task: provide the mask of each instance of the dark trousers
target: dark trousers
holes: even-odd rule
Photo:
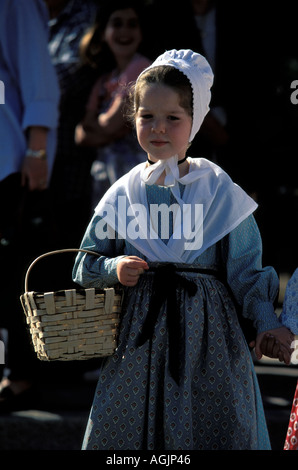
[[[24,278],[27,268],[32,260],[47,249],[53,241],[53,225],[49,223],[50,213],[47,191],[39,192],[30,192],[21,187],[20,174],[13,174],[0,182],[0,299],[0,328],[8,329],[8,341],[5,352],[5,365],[10,371],[10,378],[16,380],[28,379],[32,380],[35,376],[40,364],[36,357],[31,342],[31,338],[26,323],[25,315],[20,302],[20,296],[24,291]],[[36,274],[32,278],[32,284],[29,290],[40,290],[40,279],[44,279],[44,275]]]
[[[34,351],[24,312],[20,300],[20,296],[24,291],[24,281],[27,270],[32,261],[38,256],[46,252],[60,248],[72,248],[80,245],[72,240],[78,238],[75,231],[76,221],[80,214],[78,209],[71,212],[62,203],[60,208],[53,205],[53,198],[50,191],[37,191],[31,192],[21,187],[20,174],[14,174],[0,182],[0,313],[0,328],[8,329],[8,344],[5,351],[5,367],[10,370],[9,378],[13,380],[29,380],[35,382],[45,379],[50,381],[52,377],[61,380],[67,380],[72,376],[77,378],[86,371],[98,367],[100,361],[72,361],[68,362],[60,361],[47,362],[38,360]],[[72,281],[72,267],[75,260],[69,254],[47,257],[36,264],[30,273],[28,285],[28,291],[44,292],[77,287]],[[0,364],[0,379],[2,374]],[[67,239],[73,239],[67,243]]]

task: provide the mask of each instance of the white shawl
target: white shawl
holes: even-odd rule
[[[220,167],[206,159],[187,157],[190,165],[188,174],[180,178],[177,163],[177,155],[164,161],[159,160],[156,164],[146,167],[146,163],[139,164],[128,173],[119,179],[107,192],[95,209],[95,215],[99,215],[102,219],[97,228],[96,233],[101,240],[105,236],[114,237],[115,231],[151,261],[157,261],[183,263],[192,263],[201,253],[221,239],[235,228],[257,208],[255,201],[246,194]],[[177,202],[175,209],[173,233],[166,245],[157,235],[158,228],[150,213],[146,192],[146,184],[153,184],[164,170],[166,171],[165,185],[169,187]],[[179,183],[186,186],[181,198]],[[103,234],[103,222],[108,229]]]

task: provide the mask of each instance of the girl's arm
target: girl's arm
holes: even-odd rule
[[[247,218],[227,236],[222,241],[222,250],[223,262],[226,268],[226,276],[227,282],[232,291],[236,301],[241,308],[243,316],[253,321],[255,327],[258,333],[271,329],[280,327],[281,325],[275,313],[274,304],[277,298],[279,290],[279,280],[275,270],[271,267],[262,267],[262,243],[258,227],[252,215]]]
[[[101,218],[95,215],[90,222],[87,228],[80,247],[86,249],[97,252],[99,257],[79,252],[76,258],[73,270],[73,280],[85,288],[93,287],[96,288],[102,288],[111,287],[119,282],[117,275],[117,264],[124,254],[124,240],[115,239],[114,234],[108,231],[106,239],[101,240],[96,235],[96,224]]]
[[[110,143],[125,136],[131,130],[123,117],[123,112],[124,102],[122,96],[117,95],[106,112],[99,114],[93,110],[87,110],[86,114],[82,122],[76,127],[75,134],[75,140],[78,145],[100,147]]]
[[[137,55],[136,56],[121,75],[119,79],[119,85],[113,96],[109,105],[102,113],[97,110],[102,108],[98,100],[102,100],[105,95],[105,81],[108,77],[101,77],[94,86],[90,95],[87,107],[88,111],[82,122],[77,127],[75,134],[76,143],[80,145],[99,147],[111,143],[118,139],[122,138],[126,135],[131,132],[131,128],[125,120],[123,116],[127,101],[127,85],[135,81],[141,72],[150,65],[151,61],[143,56]]]
[[[136,256],[130,256],[126,253],[124,240],[116,238],[111,231],[106,234],[108,235],[103,241],[96,236],[96,224],[100,221],[100,216],[94,216],[87,229],[80,247],[86,249],[97,252],[99,257],[83,253],[78,253],[73,270],[73,280],[84,287],[104,288],[113,286],[120,282],[124,286],[132,286],[136,285],[140,276],[144,270],[148,268],[147,262]]]
[[[261,346],[268,334],[274,336],[278,341],[279,345],[280,355],[287,364],[289,362],[291,353],[291,343],[293,339],[293,335],[287,328],[283,327],[276,315],[274,305],[278,295],[279,289],[279,280],[275,270],[271,267],[262,267],[262,244],[260,234],[257,225],[253,216],[249,216],[234,230],[226,237],[222,240],[223,253],[223,257],[226,267],[227,281],[237,302],[241,307],[243,316],[253,321],[255,327],[257,331],[257,336],[255,345],[257,357],[260,359],[264,350]]]

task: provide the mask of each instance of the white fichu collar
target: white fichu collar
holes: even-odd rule
[[[144,163],[138,165],[127,174],[118,180],[107,192],[95,209],[95,215],[103,218],[95,228],[95,233],[100,240],[109,235],[104,232],[105,223],[111,231],[111,237],[115,238],[115,231],[122,238],[126,240],[151,261],[159,261],[191,263],[209,247],[221,239],[235,228],[257,208],[257,204],[217,165],[205,159],[188,157],[190,167],[189,173],[180,178],[175,169],[175,161],[177,157],[172,157],[172,161],[167,160],[167,168],[171,169],[174,173],[168,173],[169,178],[175,178],[174,185],[169,188],[172,193],[185,217],[174,220],[173,233],[168,242],[164,243],[158,236],[149,236],[157,232],[156,227],[151,225],[152,219],[146,192],[146,184],[144,180],[155,179],[156,175],[149,171],[155,164],[147,168]],[[202,206],[202,211],[198,213],[198,217],[193,219],[193,225],[187,228],[195,234],[195,239],[200,240],[200,233],[203,233],[202,242],[195,250],[186,243],[189,238],[185,230],[185,222],[188,226],[189,217],[183,212],[185,208],[193,208],[196,204]],[[159,162],[155,165],[158,171],[163,171],[164,167]],[[183,195],[180,194],[179,183],[185,186]],[[129,225],[137,230],[129,231]],[[179,237],[179,233],[183,233],[186,237]]]

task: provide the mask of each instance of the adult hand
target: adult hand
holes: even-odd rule
[[[23,164],[21,172],[22,181],[21,179],[22,187],[27,184],[29,191],[38,190],[44,190],[47,188],[48,180],[48,164],[46,159],[32,156],[26,155]],[[42,126],[32,126],[28,128],[28,138],[27,149],[33,151],[38,151],[47,148],[47,143],[48,129]]]
[[[257,336],[255,344],[255,351],[257,359],[260,360],[263,355],[273,358],[278,358],[281,362],[285,362],[288,366],[290,363],[293,350],[292,344],[294,340],[294,335],[288,328],[284,327],[273,329],[262,333]],[[250,345],[252,346],[252,342]]]
[[[140,258],[136,256],[128,256],[120,259],[117,265],[117,275],[119,281],[122,285],[132,287],[136,285],[139,279],[140,275],[144,273],[144,269],[145,270],[149,269],[147,262]]]
[[[25,186],[27,184],[30,191],[37,190],[44,190],[47,188],[48,176],[48,168],[47,161],[42,159],[31,157],[27,156],[29,157],[25,157],[22,169],[22,186]]]

